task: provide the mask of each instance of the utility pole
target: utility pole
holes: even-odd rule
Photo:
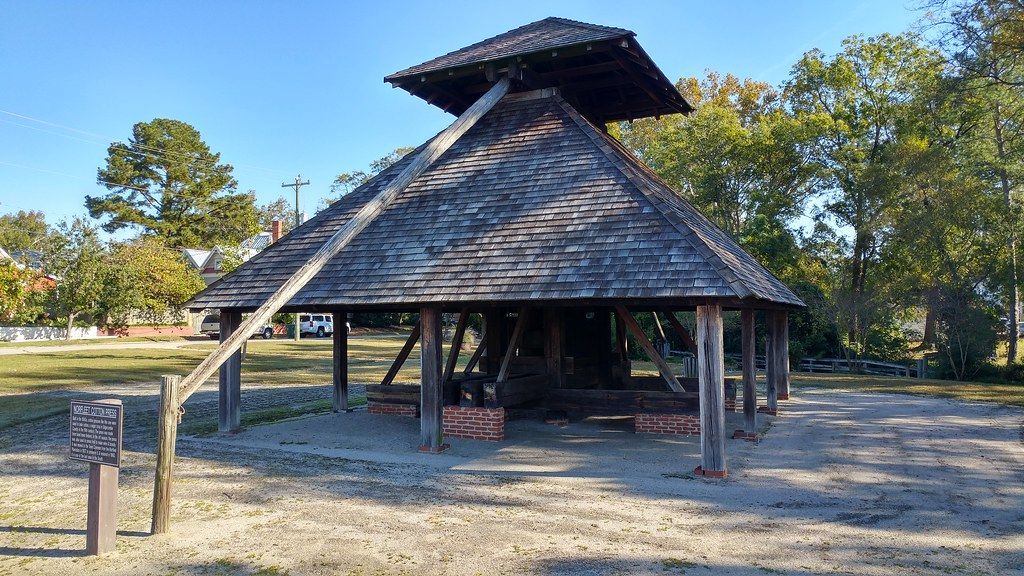
[[[300,219],[300,210],[299,206],[300,196],[300,188],[305,185],[309,185],[310,181],[302,181],[301,175],[297,175],[295,179],[294,183],[282,183],[281,187],[284,188],[293,187],[295,191],[295,221],[294,225],[296,229],[301,224]],[[297,343],[300,339],[300,330],[299,313],[294,313],[294,339]]]

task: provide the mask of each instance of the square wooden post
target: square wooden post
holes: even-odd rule
[[[347,311],[333,311],[334,322],[333,345],[333,387],[332,406],[334,412],[350,411],[348,404],[348,378],[347,349],[348,344]]]
[[[775,319],[775,312],[770,310],[765,312],[765,323],[767,331],[765,346],[765,370],[766,392],[766,406],[762,407],[760,411],[773,415],[777,414],[778,382],[776,375],[777,365],[775,361],[775,354],[774,350],[775,346],[777,326]]]
[[[788,323],[788,312],[784,310],[775,312],[777,325],[776,330],[777,334],[777,338],[775,346],[776,363],[775,376],[777,380],[777,400],[788,400],[790,396],[790,379]]]
[[[237,432],[241,429],[240,420],[241,349],[234,352],[221,366],[219,370],[219,390],[218,431],[223,432]],[[219,336],[221,343],[228,339],[238,328],[241,322],[241,312],[221,310],[219,325]]]
[[[563,364],[563,339],[563,318],[561,308],[544,308],[543,315],[545,353],[548,372],[551,388],[563,388],[565,378]]]
[[[727,475],[725,451],[724,373],[723,330],[720,304],[710,304],[697,307],[696,314],[697,323],[698,369],[701,451],[701,465],[694,471],[699,475],[722,478]]]
[[[484,367],[487,374],[497,374],[499,370],[501,361],[505,353],[506,327],[506,309],[488,309],[484,315],[484,331],[487,344],[484,354],[486,362]]]
[[[742,309],[741,314],[741,341],[742,363],[744,430],[736,430],[733,437],[753,440],[757,440],[757,432],[756,413],[757,409],[756,386],[756,338],[754,309]]]
[[[441,312],[438,307],[425,307],[420,310],[421,379],[421,442],[419,450],[423,452],[439,453],[448,447],[442,443],[442,421],[443,407],[442,374],[442,345]]]

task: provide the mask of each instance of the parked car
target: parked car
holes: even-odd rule
[[[219,315],[212,314],[204,317],[200,327],[200,333],[208,335],[212,339],[218,339],[220,331],[220,320]],[[273,338],[274,332],[273,326],[268,324],[259,327],[252,333],[250,337],[261,337],[264,339],[269,339]]]
[[[334,330],[333,318],[331,314],[301,314],[299,320],[300,330],[300,334],[306,334],[315,335],[318,337],[324,337],[328,335],[333,334]]]

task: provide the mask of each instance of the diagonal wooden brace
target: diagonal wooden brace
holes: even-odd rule
[[[366,204],[344,225],[258,309],[240,324],[237,330],[182,380],[179,402],[183,403],[192,394],[233,354],[238,350],[256,328],[263,325],[270,317],[293,297],[337,254],[392,203],[402,191],[427,169],[481,118],[496,105],[509,90],[509,79],[501,79],[454,122],[426,145],[399,175]]]

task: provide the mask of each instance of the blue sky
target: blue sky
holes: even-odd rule
[[[303,189],[302,209],[312,214],[337,173],[362,168],[396,147],[418,145],[453,120],[451,116],[381,81],[387,74],[523,24],[552,15],[631,29],[671,80],[712,69],[780,84],[800,54],[815,47],[834,53],[846,35],[904,31],[921,16],[901,0],[737,2],[644,2],[596,1],[491,3],[475,2],[359,3],[337,2],[21,2],[0,0],[0,212],[35,209],[46,212],[50,222],[84,213],[83,197],[106,192],[93,181],[111,140],[127,140],[132,124],[163,116],[186,121],[199,129],[207,143],[234,167],[240,190],[254,189],[261,203],[291,193],[279,185],[300,173],[312,183]]]

